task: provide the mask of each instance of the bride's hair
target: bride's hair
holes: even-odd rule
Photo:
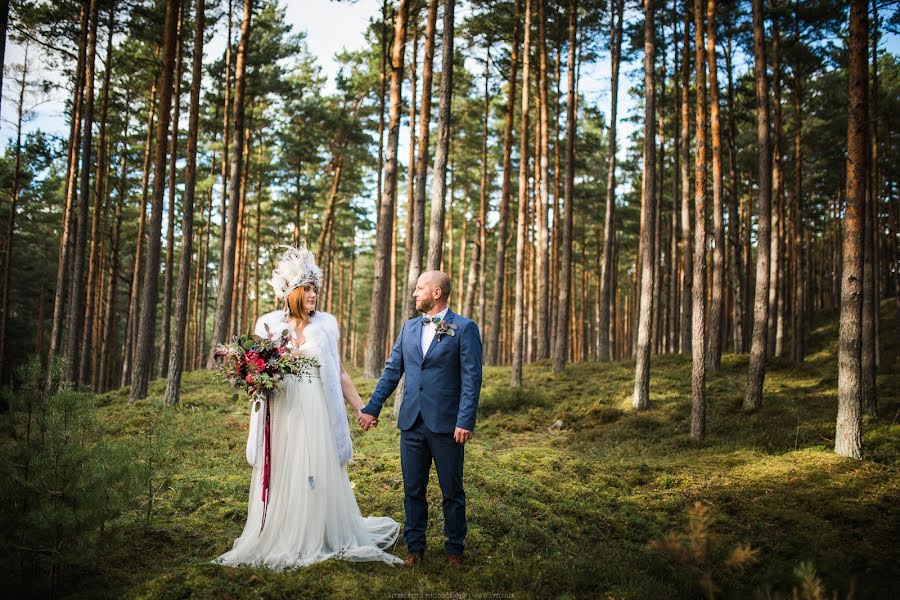
[[[305,293],[308,287],[316,287],[309,283],[308,285],[296,288],[290,291],[287,295],[285,299],[289,316],[304,322],[308,322],[315,311],[307,311],[304,306],[304,301]]]

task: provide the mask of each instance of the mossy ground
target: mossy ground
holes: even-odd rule
[[[656,598],[695,597],[702,592],[695,568],[675,564],[647,543],[686,527],[688,510],[698,500],[708,507],[712,518],[708,538],[713,554],[706,569],[723,597],[788,596],[799,581],[793,572],[801,562],[812,562],[825,587],[843,597],[899,597],[900,591],[900,380],[893,338],[892,305],[884,304],[882,366],[878,380],[879,418],[864,420],[864,460],[843,459],[832,453],[837,379],[835,322],[823,322],[812,332],[809,357],[802,366],[776,359],[767,371],[763,409],[749,415],[740,410],[748,363],[747,356],[725,355],[721,371],[708,377],[708,440],[698,447],[688,436],[691,359],[680,356],[653,356],[650,410],[636,414],[630,407],[634,363],[577,364],[556,375],[547,363],[526,367],[521,390],[510,389],[508,368],[486,368],[476,436],[467,446],[465,471],[469,528],[466,566],[456,571],[444,565],[440,492],[434,472],[429,489],[430,519],[427,560],[415,569],[332,561],[289,572],[215,566],[208,561],[228,549],[244,524],[250,470],[244,460],[248,407],[204,372],[186,374],[180,407],[167,409],[168,443],[158,472],[163,483],[146,533],[140,507],[120,518],[107,536],[107,550],[95,573],[71,580],[70,590],[85,596],[168,598],[427,597],[490,597]],[[354,429],[355,457],[349,470],[362,513],[403,518],[398,432],[389,418],[366,435]],[[111,437],[139,436],[147,407],[127,403],[127,389],[100,396],[102,419]],[[740,570],[722,565],[730,549],[745,542],[757,551],[756,561]],[[354,376],[365,399],[375,383]],[[164,381],[155,381],[150,394],[162,395]],[[394,551],[405,555],[400,541]]]

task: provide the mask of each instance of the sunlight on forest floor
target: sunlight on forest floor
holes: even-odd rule
[[[845,460],[832,453],[836,400],[836,328],[828,322],[811,333],[809,361],[800,367],[776,359],[767,374],[763,409],[748,415],[740,410],[747,369],[747,356],[725,355],[720,373],[708,376],[708,441],[699,447],[689,439],[690,358],[679,356],[653,356],[650,410],[638,414],[630,409],[633,363],[577,364],[556,375],[548,363],[526,367],[522,389],[508,388],[509,368],[487,368],[476,436],[467,448],[466,473],[469,529],[466,565],[456,572],[444,564],[440,490],[434,473],[429,487],[430,523],[426,561],[412,571],[382,565],[331,561],[293,572],[214,566],[207,562],[230,547],[245,520],[250,470],[244,460],[248,408],[205,372],[186,373],[181,407],[165,411],[157,432],[164,452],[157,476],[164,482],[146,534],[140,509],[121,517],[109,533],[108,554],[94,575],[77,583],[78,590],[89,595],[214,598],[327,596],[370,597],[495,593],[514,598],[606,596],[636,598],[692,597],[701,593],[701,575],[706,574],[725,596],[774,595],[787,597],[800,582],[795,572],[802,563],[811,562],[827,591],[858,597],[887,597],[900,594],[900,551],[895,538],[900,528],[900,377],[887,365],[896,364],[897,347],[884,346],[878,386],[880,418],[864,420],[864,461]],[[368,433],[353,432],[356,454],[349,468],[362,513],[403,518],[398,431],[386,417],[382,427]],[[699,500],[709,511],[709,556],[704,565],[678,564],[648,543],[686,527],[689,510]],[[143,403],[128,405],[126,389],[98,397],[105,425],[114,437],[134,436],[142,431]],[[745,542],[756,552],[754,562],[739,569],[725,565],[729,550]],[[892,306],[884,305],[883,340],[892,339]],[[354,377],[365,399],[376,382]],[[162,395],[163,381],[151,385],[151,396]],[[393,551],[404,556],[402,540]]]

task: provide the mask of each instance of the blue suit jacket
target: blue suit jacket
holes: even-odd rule
[[[385,368],[368,404],[362,411],[377,417],[387,399],[395,390],[401,377],[405,374],[403,397],[397,423],[400,429],[411,429],[419,413],[429,430],[438,433],[452,433],[456,427],[474,431],[482,379],[482,343],[477,325],[473,321],[447,310],[444,320],[457,326],[454,337],[447,334],[434,337],[424,357],[421,346],[422,318],[418,317],[406,321],[386,363]]]

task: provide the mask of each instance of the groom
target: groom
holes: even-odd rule
[[[426,315],[406,321],[386,363],[384,371],[367,406],[363,408],[358,423],[366,430],[377,424],[377,418],[385,401],[393,393],[404,373],[403,399],[398,417],[401,463],[404,485],[404,538],[409,552],[404,563],[410,567],[421,562],[425,550],[428,515],[426,492],[432,460],[435,465],[443,497],[445,548],[449,565],[461,566],[467,529],[463,480],[464,445],[473,435],[482,380],[482,344],[477,324],[449,310],[451,279],[442,271],[428,271],[419,277],[414,294],[417,310]]]

